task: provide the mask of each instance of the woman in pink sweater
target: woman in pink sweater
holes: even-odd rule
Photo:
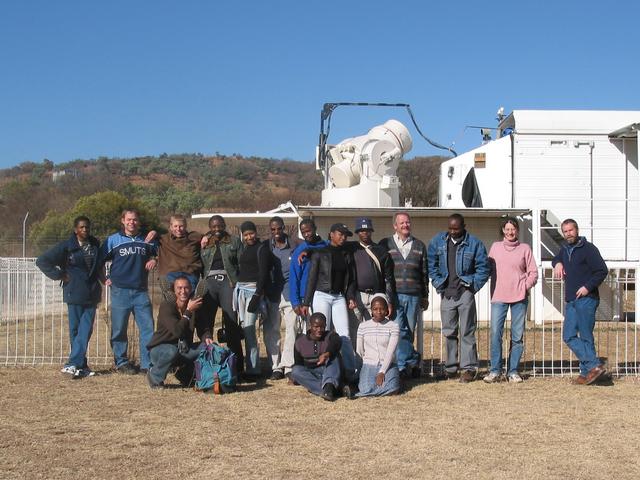
[[[498,242],[494,242],[489,253],[489,258],[491,269],[491,362],[489,374],[483,378],[486,383],[493,383],[501,380],[503,359],[502,354],[502,338],[507,311],[511,308],[511,344],[507,375],[509,382],[518,383],[523,381],[518,372],[518,368],[523,349],[523,337],[528,301],[528,292],[536,284],[538,273],[530,246],[526,244],[522,244],[518,241],[519,225],[516,219],[508,217],[502,222],[501,229],[503,240]]]

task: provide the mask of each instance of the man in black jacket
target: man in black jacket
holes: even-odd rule
[[[244,221],[240,227],[242,237],[243,247],[238,259],[238,280],[234,293],[234,304],[237,309],[239,321],[243,329],[245,338],[245,358],[246,368],[244,377],[248,380],[254,380],[261,376],[259,346],[256,330],[256,325],[259,313],[263,313],[262,329],[264,342],[267,352],[267,359],[271,370],[278,365],[280,358],[280,335],[278,319],[264,315],[266,302],[277,302],[280,297],[280,293],[273,281],[273,258],[270,252],[268,242],[263,242],[258,239],[256,225],[250,221]]]
[[[180,276],[173,282],[173,291],[176,297],[175,301],[165,300],[160,304],[157,321],[157,329],[147,347],[150,351],[151,367],[147,373],[147,381],[151,389],[164,388],[164,381],[170,368],[175,365],[185,365],[186,367],[180,376],[176,373],[184,387],[189,383],[193,369],[193,364],[200,351],[199,347],[193,345],[193,337],[195,325],[195,312],[202,306],[202,297],[191,298],[192,286],[189,278],[185,276]]]

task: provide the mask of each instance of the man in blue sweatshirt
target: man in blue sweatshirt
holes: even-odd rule
[[[562,233],[566,243],[552,261],[554,269],[554,277],[565,281],[565,318],[563,328],[563,340],[577,357],[580,363],[580,376],[573,382],[580,385],[594,383],[605,374],[606,370],[596,354],[594,342],[593,331],[595,324],[595,313],[599,303],[598,287],[604,280],[608,273],[608,269],[597,248],[583,237],[579,236],[579,230],[577,222],[572,219],[565,219],[561,225]]]
[[[310,265],[309,256],[305,256],[300,263],[299,258],[302,252],[322,248],[327,246],[329,243],[317,235],[317,228],[314,220],[306,218],[302,220],[299,225],[300,233],[304,241],[296,247],[291,255],[289,280],[290,298],[291,304],[297,315],[302,315],[301,309],[306,290]]]
[[[121,220],[123,230],[110,236],[103,245],[103,259],[113,261],[105,284],[111,287],[111,344],[117,373],[135,374],[136,370],[130,363],[127,355],[128,345],[127,331],[129,316],[133,313],[139,332],[140,366],[141,372],[146,373],[150,367],[149,351],[146,347],[153,335],[153,320],[151,303],[147,290],[148,271],[156,266],[157,243],[145,243],[145,237],[140,234],[140,222],[138,210],[128,209],[122,212]]]

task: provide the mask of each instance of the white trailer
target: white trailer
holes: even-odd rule
[[[640,258],[640,232],[637,225],[640,219],[637,128],[640,123],[640,111],[541,111],[517,110],[502,119],[497,129],[498,138],[441,164],[439,205],[448,209],[470,206],[469,198],[462,198],[473,192],[473,174],[482,203],[473,205],[484,208],[511,208],[541,210],[541,228],[558,226],[564,218],[574,218],[580,226],[582,234],[597,245],[606,260],[637,262]],[[542,257],[548,259],[557,250],[550,235],[543,234]],[[466,179],[467,183],[465,193],[462,188]]]

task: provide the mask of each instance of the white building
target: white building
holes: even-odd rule
[[[482,202],[482,208],[511,208],[540,210],[542,227],[558,226],[564,218],[574,218],[580,226],[582,234],[598,246],[605,260],[637,262],[640,258],[639,204],[638,145],[637,127],[640,123],[640,111],[540,111],[516,110],[501,121],[498,127],[498,138],[441,164],[439,206],[447,208],[465,207],[462,187],[467,177],[467,196],[472,190],[470,172],[474,173]],[[542,257],[547,260],[557,250],[552,238],[543,233]]]

